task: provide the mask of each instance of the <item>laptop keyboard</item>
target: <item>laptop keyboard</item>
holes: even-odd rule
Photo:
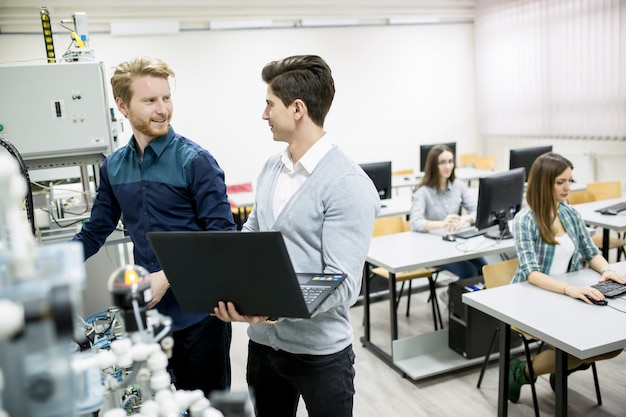
[[[329,286],[307,285],[302,285],[301,288],[303,295],[306,304],[310,304],[314,302],[321,294],[329,288]]]
[[[604,281],[597,284],[590,286],[597,289],[604,294],[604,296],[609,298],[618,296],[626,293],[626,285],[618,283],[609,279],[608,281]]]

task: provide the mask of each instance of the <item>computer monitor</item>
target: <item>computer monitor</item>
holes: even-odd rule
[[[428,154],[433,147],[439,145],[446,145],[451,149],[453,154],[456,162],[456,142],[450,142],[448,143],[440,143],[432,144],[420,145],[420,171],[424,173],[427,158]]]
[[[381,200],[392,198],[392,174],[391,161],[386,161],[382,162],[377,162],[360,164],[361,167],[373,182],[379,195]]]
[[[512,169],[521,167],[525,169],[525,181],[527,181],[528,174],[532,165],[537,157],[543,154],[548,152],[552,152],[552,145],[547,146],[531,147],[526,148],[512,149],[510,151],[509,169]]]
[[[499,226],[497,231],[488,231],[484,236],[494,239],[507,239],[512,238],[508,225],[508,221],[512,219],[522,206],[524,195],[525,174],[524,169],[520,167],[507,171],[493,174],[479,179],[478,200],[476,227],[480,230],[485,229],[495,225]]]

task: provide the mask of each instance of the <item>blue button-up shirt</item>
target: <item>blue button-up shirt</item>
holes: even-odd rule
[[[223,171],[210,153],[192,141],[178,134],[170,127],[167,134],[157,138],[145,148],[143,158],[139,155],[133,135],[126,146],[117,150],[107,158],[100,168],[100,181],[89,221],[84,224],[81,231],[72,239],[83,242],[86,259],[96,253],[116,227],[121,215],[133,244],[134,262],[152,272],[162,269],[147,239],[146,233],[153,231],[173,231],[232,230],[236,228],[227,196]],[[179,330],[201,321],[207,315],[180,311],[179,305],[169,289],[157,306],[161,313],[172,318],[174,323],[173,330]]]

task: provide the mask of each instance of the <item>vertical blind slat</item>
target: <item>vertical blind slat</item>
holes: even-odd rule
[[[490,136],[506,135],[624,137],[626,133],[626,70],[624,21],[626,2],[613,0],[477,0],[475,24],[476,35],[477,85],[479,124],[482,134]]]

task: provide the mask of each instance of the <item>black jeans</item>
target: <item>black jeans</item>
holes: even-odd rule
[[[351,417],[353,412],[354,382],[354,362],[355,356],[351,345],[337,353],[326,355],[311,355],[293,354],[249,341],[247,372],[247,381],[257,417],[295,417],[300,395],[305,402],[309,417]]]
[[[211,391],[216,390],[222,391],[230,389],[231,381],[231,366],[229,353],[232,337],[232,328],[230,323],[226,323],[214,317],[210,316],[200,322],[189,327],[173,333],[175,343],[172,356],[169,362],[169,367],[173,377],[173,382],[177,389],[190,390],[201,389],[207,397]]]

